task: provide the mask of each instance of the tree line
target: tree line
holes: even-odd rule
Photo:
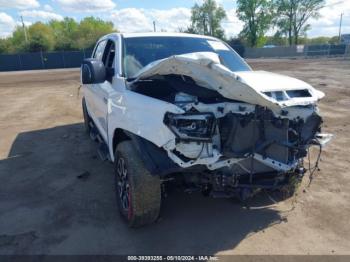
[[[107,22],[95,17],[87,17],[78,22],[71,18],[66,17],[62,21],[52,20],[47,23],[37,22],[27,27],[17,26],[11,37],[0,39],[0,53],[13,53],[26,52],[70,50],[77,50],[93,48],[97,40],[104,35],[116,31],[113,26],[113,22]]]
[[[243,28],[238,37],[241,42],[248,46],[255,47],[260,47],[266,44],[287,45],[294,45],[310,43],[331,43],[337,41],[336,37],[331,38],[321,37],[309,40],[306,36],[307,31],[311,29],[309,22],[311,18],[318,18],[320,15],[320,10],[325,6],[325,0],[237,0],[237,16],[244,23]],[[214,36],[225,40],[223,30],[221,24],[227,17],[225,10],[217,4],[215,0],[205,0],[202,5],[195,4],[192,8],[191,17],[191,24],[187,29],[182,31]],[[276,32],[273,36],[265,36],[270,31]],[[235,26],[234,24],[227,26]]]
[[[259,47],[266,45],[285,45],[338,43],[338,37],[321,37],[309,39],[305,36],[310,27],[309,22],[311,18],[318,18],[321,10],[325,4],[325,0],[237,0],[237,16],[243,23],[243,28],[236,39],[225,39],[224,30],[222,24],[227,19],[227,15],[224,9],[214,0],[205,0],[201,5],[195,4],[191,10],[191,17],[190,26],[185,29],[179,29],[180,32],[184,32],[207,35],[213,36],[227,41],[233,45],[236,43],[242,43],[246,46]],[[98,39],[103,35],[117,31],[113,26],[112,22],[93,17],[87,17],[78,22],[71,18],[66,17],[62,21],[52,20],[46,23],[38,22],[27,27],[17,26],[15,30],[10,37],[4,39],[0,39],[0,53],[12,53],[41,51],[64,50],[78,50],[92,48]],[[238,25],[228,23],[226,27],[233,27]],[[266,36],[270,32],[274,32],[273,36]]]

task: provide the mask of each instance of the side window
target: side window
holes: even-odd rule
[[[106,45],[105,52],[102,60],[106,68],[114,68],[114,64],[115,54],[116,50],[114,41],[108,40],[108,41]]]
[[[100,60],[102,60],[103,55],[105,50],[106,42],[107,44],[106,40],[102,40],[104,41],[99,42],[97,47],[96,48],[94,53],[93,58]]]
[[[103,56],[102,60],[105,66],[107,75],[107,80],[111,82],[112,80],[112,78],[115,74],[114,62],[116,53],[116,50],[114,41],[110,40],[109,39],[106,45],[105,52]]]

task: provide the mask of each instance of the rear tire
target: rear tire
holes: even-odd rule
[[[127,140],[118,144],[115,153],[115,160],[114,164],[115,172],[115,183],[118,207],[121,214],[124,219],[130,227],[138,227],[152,223],[156,221],[159,215],[161,200],[161,188],[159,176],[152,176],[145,166],[137,151],[135,149],[131,141]]]

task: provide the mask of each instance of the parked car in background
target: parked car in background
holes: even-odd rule
[[[269,44],[271,45],[264,45],[263,48],[274,48],[278,46],[275,45]]]

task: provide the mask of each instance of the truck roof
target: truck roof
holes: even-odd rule
[[[209,36],[193,34],[184,33],[180,33],[158,32],[145,32],[141,33],[115,33],[109,34],[109,36],[113,35],[117,36],[120,35],[124,38],[144,37],[184,37],[201,38],[205,38],[210,39],[217,40],[216,38]]]

